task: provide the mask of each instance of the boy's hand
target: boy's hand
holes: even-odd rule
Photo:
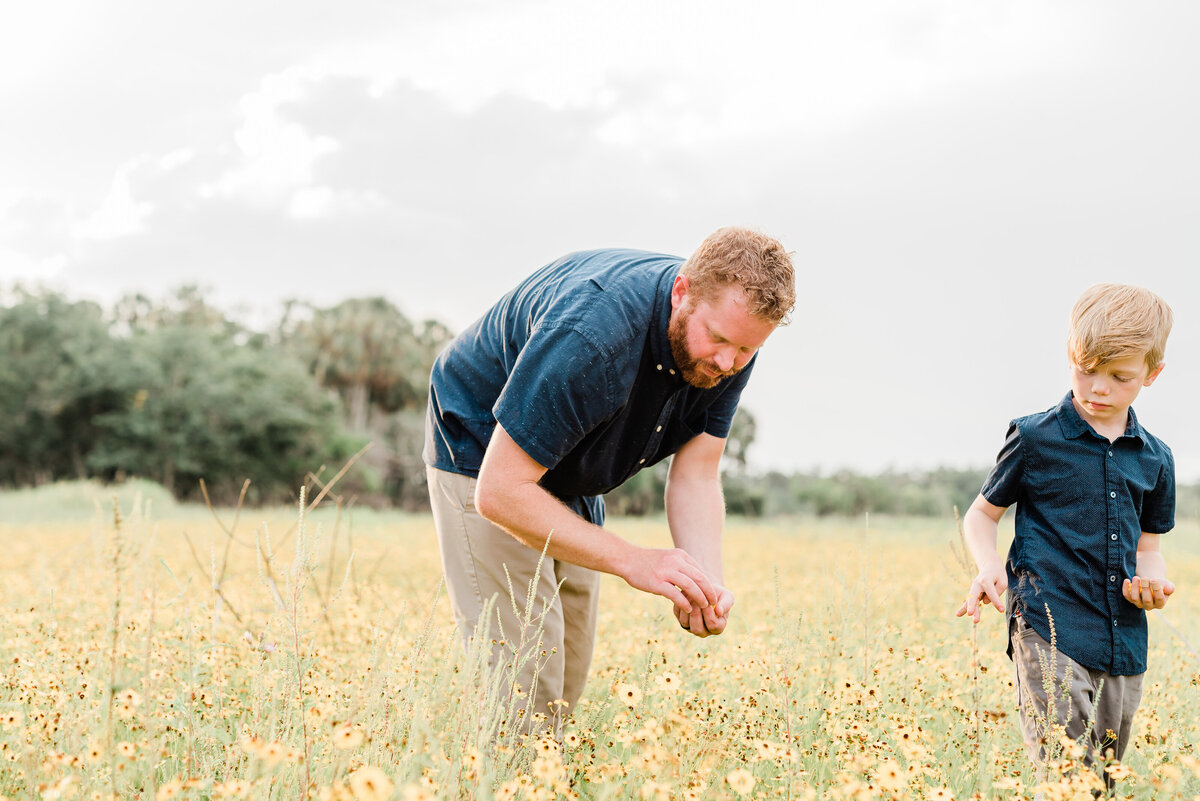
[[[1175,590],[1174,584],[1166,579],[1149,579],[1141,577],[1135,575],[1132,579],[1125,579],[1122,588],[1124,597],[1132,604],[1141,609],[1160,609],[1164,607],[1167,599]]]
[[[1007,573],[1003,563],[997,560],[982,567],[979,573],[971,584],[964,602],[957,612],[956,616],[970,615],[975,623],[979,623],[983,605],[990,603],[1000,612],[1004,612],[1003,595],[1007,587]]]

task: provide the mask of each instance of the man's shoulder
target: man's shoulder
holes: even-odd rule
[[[567,254],[549,265],[546,270],[551,280],[562,280],[573,286],[589,285],[597,290],[610,293],[631,290],[643,293],[646,289],[654,287],[666,272],[678,269],[684,260],[677,256],[641,250],[609,248],[577,251]]]
[[[548,265],[539,283],[552,289],[544,299],[544,313],[538,321],[538,328],[571,328],[591,341],[602,345],[617,340],[616,346],[625,347],[625,339],[645,335],[652,323],[656,303],[660,302],[666,278],[674,276],[683,260],[676,256],[631,249],[598,249],[571,253]]]

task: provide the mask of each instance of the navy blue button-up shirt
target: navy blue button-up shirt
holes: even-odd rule
[[[532,274],[453,340],[436,361],[432,371],[424,461],[437,469],[476,476],[497,421],[528,455],[548,470],[539,483],[593,523],[603,524],[603,495],[643,469],[669,456],[701,432],[726,438],[754,359],[741,371],[708,391],[684,383],[672,355],[667,335],[672,284],[684,260],[679,257],[633,250],[597,250],[570,254]]]
[[[1117,675],[1137,675],[1146,671],[1147,629],[1145,612],[1126,601],[1122,594],[1123,580],[1136,574],[1136,551],[1140,533],[1163,534],[1174,526],[1175,489],[1173,456],[1165,444],[1142,428],[1131,408],[1125,433],[1112,443],[1095,432],[1078,414],[1070,393],[1053,409],[1012,421],[1001,453],[981,492],[996,507],[1017,504],[1014,539],[1007,560],[1009,614],[1019,613],[1045,640],[1051,640],[1048,613],[1053,619],[1058,649],[1084,667]]]

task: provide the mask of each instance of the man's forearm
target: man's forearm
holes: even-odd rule
[[[481,515],[507,531],[524,544],[539,551],[545,548],[549,557],[619,576],[625,576],[627,562],[635,557],[636,546],[583,519],[535,482],[521,482],[498,491],[481,482],[476,500]],[[546,545],[548,535],[551,543]]]
[[[676,547],[688,552],[717,583],[724,584],[721,542],[725,515],[725,506],[719,477],[688,477],[669,478],[666,489],[665,504],[669,527]]]

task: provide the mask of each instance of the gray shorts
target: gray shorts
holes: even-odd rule
[[[1089,765],[1105,759],[1109,751],[1118,759],[1122,757],[1129,742],[1133,718],[1141,699],[1143,674],[1132,676],[1114,676],[1104,671],[1087,669],[1049,645],[1020,615],[1013,615],[1009,624],[1023,737],[1030,759],[1040,766],[1046,762],[1048,748],[1051,754],[1061,753],[1056,743],[1063,734],[1085,747],[1084,762]]]

